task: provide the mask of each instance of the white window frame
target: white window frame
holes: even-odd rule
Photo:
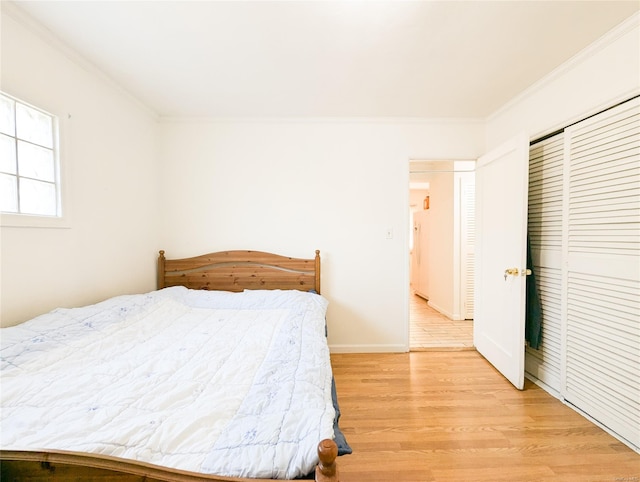
[[[58,115],[53,109],[46,109],[29,103],[4,91],[0,91],[2,95],[11,99],[16,102],[37,110],[53,118],[53,149],[55,168],[55,179],[57,202],[57,215],[44,215],[21,213],[0,212],[0,227],[29,227],[52,228],[70,228],[70,210],[66,195],[67,191],[66,170],[63,166],[64,143],[64,135],[67,130],[67,116]]]

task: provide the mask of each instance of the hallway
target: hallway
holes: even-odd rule
[[[426,300],[415,294],[410,294],[410,351],[450,351],[473,350],[473,320],[467,320],[453,321],[429,306]]]

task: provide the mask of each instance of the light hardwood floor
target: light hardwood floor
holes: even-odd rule
[[[473,350],[473,320],[453,321],[429,306],[426,300],[412,293],[410,300],[410,350],[415,351],[421,351],[434,350],[438,351],[455,350]]]
[[[500,481],[577,481],[640,482],[640,456],[595,425],[527,380],[524,392],[516,390],[475,351],[440,352],[428,351],[403,354],[331,354],[342,416],[340,424],[355,453],[338,458],[341,482]]]

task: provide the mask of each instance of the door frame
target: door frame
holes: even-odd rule
[[[426,169],[419,172],[448,172],[473,173],[475,181],[475,165],[478,159],[468,158],[434,158],[426,156],[417,158],[409,158],[407,169],[408,177],[406,185],[406,205],[410,208],[412,163],[420,162],[437,163],[458,163],[458,169]],[[464,310],[462,305],[461,258],[460,217],[459,212],[454,221],[454,246],[453,277],[456,288],[453,294],[453,301],[454,311],[459,312],[464,320]],[[410,305],[412,293],[410,288],[411,280],[411,271],[412,257],[407,243],[405,258],[406,274],[405,278],[406,322],[406,351],[411,351],[411,340],[410,336],[411,330]],[[454,204],[460,205],[460,192],[459,180],[454,177]],[[407,219],[405,224],[407,233],[410,229],[412,215],[407,208],[406,213]]]

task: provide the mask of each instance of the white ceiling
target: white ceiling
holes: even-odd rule
[[[318,0],[302,1],[17,1],[17,6],[161,116],[234,118],[277,117],[359,117],[486,118],[500,107],[638,10],[639,1],[408,1]]]

